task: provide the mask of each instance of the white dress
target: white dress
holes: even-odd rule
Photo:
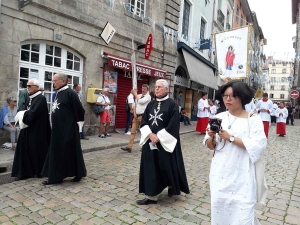
[[[247,150],[243,149],[232,143],[226,141],[224,148],[220,150],[224,144],[224,140],[220,141],[218,134],[216,138],[217,144],[216,151],[211,163],[210,178],[211,204],[211,225],[255,225],[260,224],[255,215],[255,205],[257,200],[256,193],[256,184],[254,163],[260,159],[267,144],[267,140],[264,131],[262,120],[257,114],[249,118],[237,118],[233,116],[228,112],[221,112],[215,116],[222,119],[222,128],[235,137],[241,138]],[[210,137],[206,134],[204,142]],[[231,125],[230,129],[227,128]]]

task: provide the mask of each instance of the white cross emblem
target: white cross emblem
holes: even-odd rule
[[[157,115],[159,111],[158,109],[157,112],[154,108],[154,116],[151,114],[149,114],[151,118],[150,117],[149,121],[153,119],[152,125],[155,123],[158,127],[157,120],[158,119],[160,119],[162,121],[164,120],[160,117],[164,114],[162,113],[158,115]]]
[[[54,113],[56,109],[59,109],[59,107],[58,107],[60,103],[57,103],[57,99],[56,99],[52,106],[52,112]]]

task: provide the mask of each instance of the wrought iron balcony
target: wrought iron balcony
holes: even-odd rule
[[[225,21],[225,17],[222,11],[220,10],[218,10],[217,13],[217,20],[222,26],[224,28]]]
[[[231,25],[228,23],[226,23],[226,30],[230,30],[231,29]]]

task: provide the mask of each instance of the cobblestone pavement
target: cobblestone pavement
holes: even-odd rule
[[[88,224],[171,224],[199,224],[206,225],[210,224],[210,197],[208,177],[212,153],[202,146],[202,137],[197,132],[181,135],[183,153],[187,175],[191,193],[169,198],[165,189],[162,194],[157,205],[141,206],[136,205],[135,201],[144,197],[138,191],[138,180],[140,155],[139,148],[136,144],[134,150],[131,154],[121,151],[118,147],[84,154],[88,171],[88,177],[78,184],[74,184],[67,180],[62,185],[42,186],[42,179],[31,179],[23,181],[18,181],[0,186],[0,224]],[[298,126],[287,126],[288,136],[283,138],[275,135],[275,126],[271,126],[268,148],[266,152],[267,168],[266,174],[269,187],[268,198],[266,206],[257,206],[257,215],[262,224],[300,224],[300,178],[299,167],[300,151],[299,144],[300,130]]]

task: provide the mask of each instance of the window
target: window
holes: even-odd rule
[[[270,93],[270,98],[274,98],[274,94]]]
[[[240,24],[242,26],[243,26],[243,22],[244,20],[243,15],[241,15]]]
[[[49,45],[46,45],[46,50],[45,65],[53,66],[57,67],[61,67],[61,48]]]
[[[39,57],[40,45],[38,44],[26,44],[21,46],[21,60],[33,63],[39,63]]]
[[[285,85],[281,85],[281,90],[285,90]]]
[[[200,34],[200,39],[204,39],[205,37],[205,32],[206,24],[205,20],[201,19],[201,23]]]
[[[286,62],[283,62],[283,66],[286,66]]]
[[[139,17],[145,16],[146,8],[146,0],[129,0],[129,3],[132,13],[134,13],[139,16],[141,16]]]
[[[272,69],[271,73],[274,74],[276,74],[276,69]]]
[[[280,94],[280,99],[284,99],[284,94]]]
[[[282,69],[282,73],[285,74],[286,74],[287,70],[286,69]]]
[[[272,63],[272,67],[276,67],[276,64],[274,63]]]
[[[274,90],[274,85],[271,85],[270,88],[270,90]]]
[[[186,37],[188,36],[189,23],[190,11],[190,7],[189,3],[185,0],[184,3],[183,19],[182,24],[182,35],[183,33],[185,38]]]
[[[239,13],[240,9],[238,5],[237,4],[236,17],[236,23],[239,23]]]

